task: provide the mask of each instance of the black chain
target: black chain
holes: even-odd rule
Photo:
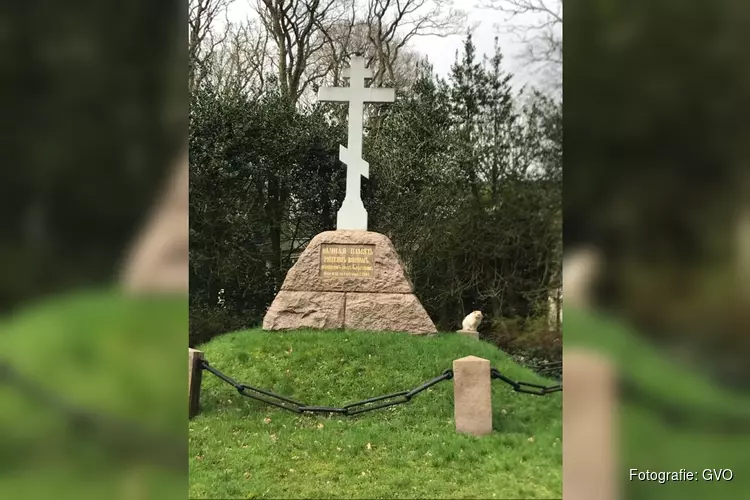
[[[182,470],[185,464],[184,459],[187,448],[185,443],[155,433],[133,422],[122,420],[110,415],[104,415],[87,409],[74,406],[59,397],[52,391],[23,376],[8,363],[0,360],[0,384],[14,388],[24,396],[38,404],[48,408],[63,416],[70,426],[71,431],[99,439],[99,443],[108,445],[116,450],[119,456],[135,456],[157,462],[161,465]]]
[[[439,376],[410,391],[403,391],[368,399],[340,407],[309,406],[299,401],[262,389],[239,383],[209,365],[208,361],[200,360],[201,368],[212,373],[225,382],[235,387],[241,395],[296,413],[336,413],[350,416],[408,402],[417,394],[442,381],[453,379],[453,370],[447,369]],[[634,397],[640,402],[649,402],[648,406],[655,407],[669,420],[675,423],[683,423],[690,413],[695,417],[695,409],[688,410],[671,406],[662,402],[657,397],[646,397],[644,391],[634,389],[634,384],[623,384],[623,395]],[[719,424],[727,431],[750,430],[750,418],[739,416],[728,416],[710,413],[705,415],[697,415],[704,418],[691,419],[690,424],[702,425],[707,428],[712,424]],[[562,391],[562,384],[548,386],[513,380],[503,374],[495,368],[491,368],[491,378],[500,380],[508,384],[517,392],[541,396]],[[383,401],[381,404],[371,405]]]
[[[201,368],[213,374],[236,389],[242,395],[271,405],[276,407],[297,413],[335,413],[350,416],[388,407],[409,402],[413,397],[431,387],[445,380],[453,379],[453,371],[449,369],[445,370],[442,374],[409,391],[403,391],[367,399],[340,407],[311,406],[299,401],[277,394],[273,392],[248,385],[239,383],[211,366],[206,360],[200,360]]]
[[[651,393],[628,377],[620,377],[618,381],[618,390],[623,401],[644,408],[668,425],[693,431],[733,435],[750,433],[750,414],[743,410],[730,414],[724,410],[720,410],[710,407],[708,408],[689,403],[685,404],[674,400],[663,394],[658,395]]]
[[[562,375],[562,361],[556,361],[552,362],[538,365],[523,365],[527,368],[547,378],[551,378],[560,379]]]
[[[505,376],[498,370],[494,368],[491,368],[491,375],[492,379],[498,379],[510,385],[516,392],[542,396],[551,393],[562,391],[562,385],[547,386],[525,382],[515,381]]]

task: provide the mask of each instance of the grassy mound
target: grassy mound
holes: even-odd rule
[[[201,414],[190,422],[190,498],[561,498],[562,439],[560,392],[542,397],[516,393],[500,381],[493,382],[493,412],[494,434],[480,438],[456,434],[453,422],[453,383],[446,380],[420,394],[408,403],[355,416],[298,415],[246,398],[210,373],[204,373]],[[272,333],[249,331],[224,335],[201,347],[212,366],[241,382],[297,399],[310,405],[335,406],[413,388],[451,368],[453,360],[470,354],[489,359],[494,367],[515,380],[553,384],[510,361],[503,352],[489,344],[450,334],[429,338],[415,338],[406,335],[315,331]]]
[[[121,295],[115,291],[104,290],[75,294],[38,304],[0,322],[0,361],[31,384],[72,406],[101,415],[106,426],[71,425],[64,412],[27,393],[15,379],[0,371],[0,441],[3,451],[0,455],[0,498],[120,498],[123,492],[134,498],[184,498],[185,471],[176,465],[168,466],[154,460],[160,454],[174,461],[185,454],[185,356],[168,355],[184,348],[187,332],[187,298],[138,299]],[[146,441],[156,436],[171,445],[157,450]],[[139,439],[132,426],[146,432],[147,439]],[[128,431],[123,432],[119,425],[108,425],[113,421],[126,423]]]

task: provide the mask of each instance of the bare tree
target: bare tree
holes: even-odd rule
[[[391,50],[391,46],[402,43],[402,39],[397,37],[393,42],[387,43],[388,47],[380,52],[371,41],[372,27],[362,20],[353,18],[331,27],[326,36],[326,44],[314,64],[321,69],[320,73],[326,75],[323,79],[325,83],[335,86],[340,86],[342,72],[352,55],[358,54],[365,58],[367,67],[374,68],[374,76],[373,85],[380,86],[388,79],[388,85],[397,88],[404,88],[414,81],[418,73],[419,63],[424,60],[424,56],[405,45],[397,50]],[[379,52],[391,55],[389,60],[382,63],[378,57]]]
[[[258,0],[256,10],[263,24],[270,34],[277,48],[275,62],[281,92],[293,102],[297,102],[310,83],[325,75],[317,73],[307,74],[310,62],[326,43],[323,33],[327,32],[333,24],[340,20],[351,2],[347,0]]]
[[[323,75],[322,79],[335,86],[341,85],[342,73],[347,61],[352,54],[363,54],[367,52],[366,44],[362,42],[366,39],[367,28],[358,15],[358,3],[353,0],[347,5],[346,13],[341,18],[334,22],[325,30],[321,30],[321,36],[325,43],[315,60],[310,63],[315,66],[317,73]]]
[[[421,57],[407,46],[414,37],[425,36],[445,37],[462,32],[466,25],[466,15],[463,11],[453,8],[454,0],[367,0],[363,2],[352,2],[351,12],[346,21],[335,26],[324,34],[326,38],[328,62],[332,67],[334,85],[338,84],[340,71],[350,56],[354,54],[359,54],[365,57],[367,66],[373,69],[373,84],[380,85],[386,81],[395,86],[412,80]],[[357,12],[365,12],[364,16],[356,16]]]
[[[466,13],[453,7],[455,0],[258,0],[257,11],[265,27],[271,34],[277,50],[275,59],[281,88],[294,102],[298,101],[311,83],[318,84],[325,79],[336,85],[340,84],[341,72],[353,54],[362,54],[373,71],[373,85],[379,85],[386,81],[395,86],[413,80],[420,57],[408,48],[409,41],[420,36],[447,36],[462,32],[466,25]]]
[[[509,33],[516,35],[525,46],[525,51],[521,56],[529,64],[536,67],[547,74],[554,88],[559,90],[562,85],[562,54],[563,42],[562,35],[563,13],[563,0],[486,0],[483,6],[492,9],[500,11],[506,14],[504,29]]]
[[[373,65],[373,81],[379,83],[386,79],[392,82],[396,81],[395,65],[401,52],[414,37],[425,36],[445,37],[462,32],[466,26],[466,13],[454,8],[454,0],[368,0],[365,22],[368,29],[368,39],[374,51],[370,61]]]
[[[189,21],[190,89],[195,88],[208,77],[221,90],[257,94],[266,88],[269,73],[275,73],[282,93],[295,103],[305,102],[322,82],[341,86],[341,74],[353,54],[362,54],[374,72],[373,85],[388,85],[403,88],[413,82],[424,58],[408,46],[415,37],[428,36],[444,37],[462,32],[466,25],[466,14],[454,7],[455,0],[256,0],[254,16],[242,23],[226,23],[222,33],[216,31],[217,20],[234,0],[190,0]]]
[[[211,56],[211,70],[210,77],[217,89],[223,92],[237,92],[257,97],[265,88],[265,75],[271,65],[269,49],[270,42],[270,36],[268,32],[257,19],[248,19],[242,23],[227,24],[223,38],[223,43],[216,47]]]
[[[195,89],[209,73],[209,63],[211,55],[218,46],[224,41],[224,37],[215,37],[212,29],[216,20],[222,13],[226,14],[227,8],[234,0],[189,0],[188,23],[188,51],[189,89]]]

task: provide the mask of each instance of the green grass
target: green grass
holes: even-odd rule
[[[168,354],[184,348],[188,331],[187,298],[136,299],[110,290],[97,290],[60,297],[28,308],[0,323],[0,358],[36,385],[55,392],[61,399],[90,411],[132,422],[178,444],[185,441],[185,357]],[[0,379],[0,498],[73,498],[77,499],[118,498],[128,489],[142,490],[148,498],[185,498],[186,472],[153,464],[145,453],[127,454],[120,444],[134,441],[132,436],[75,435],[60,414],[50,408],[31,400],[17,388]],[[180,450],[175,446],[174,454],[179,457]]]
[[[561,392],[542,397],[516,393],[500,381],[493,382],[493,434],[479,438],[456,433],[454,425],[452,381],[444,381],[417,396],[409,403],[356,416],[298,415],[244,397],[211,374],[204,372],[200,414],[190,422],[190,498],[560,498],[562,461]],[[452,360],[469,355],[481,356],[512,379],[553,384],[517,365],[493,345],[450,334],[429,338],[395,334],[313,331],[278,333],[248,331],[224,335],[201,347],[211,365],[239,381],[294,398],[311,405],[341,406],[347,403],[415,387],[452,367]]]
[[[693,424],[676,425],[653,410],[632,401],[624,400],[620,404],[618,441],[621,445],[618,470],[624,499],[657,500],[740,499],[750,498],[750,424],[742,432],[730,432],[718,425],[713,429],[705,423],[698,427]],[[633,330],[615,319],[604,315],[565,309],[565,349],[581,346],[598,351],[606,355],[616,367],[619,376],[646,392],[678,409],[688,417],[709,411],[727,415],[742,416],[750,423],[750,397],[727,391],[689,367],[669,361]],[[665,483],[628,481],[629,468],[657,471],[677,471],[683,468],[699,474],[705,469],[730,468],[735,473],[732,482],[671,482]]]

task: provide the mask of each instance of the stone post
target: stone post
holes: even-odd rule
[[[202,377],[202,371],[200,366],[200,362],[203,358],[203,352],[190,348],[189,349],[189,418],[193,418],[199,411],[200,389]]]
[[[464,330],[462,329],[457,331],[458,334],[469,337],[475,340],[479,340],[479,335],[478,331],[476,331]]]
[[[584,500],[613,500],[618,498],[618,489],[616,456],[617,452],[615,439],[617,400],[615,370],[610,361],[600,354],[579,349],[563,354],[565,378],[564,385],[565,397],[563,407],[563,454],[564,458],[563,481],[563,497]]]
[[[454,383],[454,411],[456,430],[460,433],[466,433],[478,436],[490,434],[492,430],[491,381],[490,364],[489,360],[473,356],[468,356],[453,361]]]

